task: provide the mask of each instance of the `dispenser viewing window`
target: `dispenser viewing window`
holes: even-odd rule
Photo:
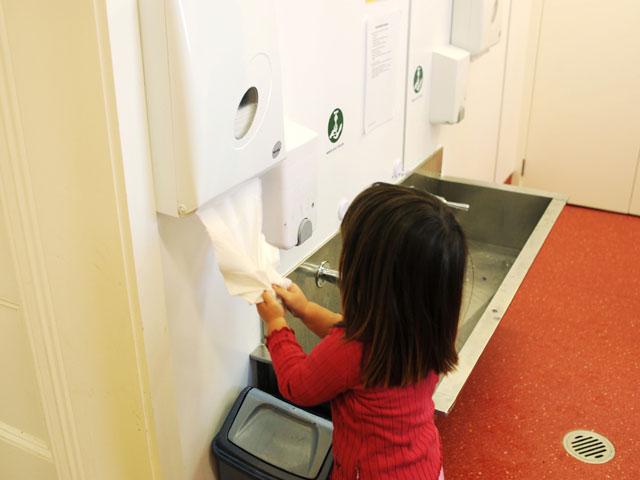
[[[234,135],[237,141],[244,138],[251,128],[255,119],[257,110],[259,97],[257,89],[255,87],[251,87],[245,93],[241,100],[236,113]]]
[[[225,2],[207,2],[199,0],[140,0],[142,43],[157,211],[174,216],[191,213],[203,204],[247,180],[263,173],[282,160],[281,147],[284,141],[280,63],[278,56],[274,0],[232,0]]]

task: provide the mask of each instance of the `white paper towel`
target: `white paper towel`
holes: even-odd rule
[[[240,296],[250,303],[254,304],[262,302],[261,296],[264,290],[272,291],[272,283],[288,288],[291,283],[289,279],[282,277],[275,269],[279,261],[279,250],[267,243],[262,230],[262,208],[261,183],[259,179],[254,179],[239,187],[219,200],[198,210],[197,214],[209,233],[218,265],[230,294]]]

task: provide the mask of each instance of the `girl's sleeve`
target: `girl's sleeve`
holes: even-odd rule
[[[341,393],[360,384],[360,369],[361,347],[358,342],[344,340],[342,328],[334,328],[312,351],[309,355],[305,354],[295,338],[294,332],[287,327],[272,333],[267,339],[266,343],[271,355],[281,394],[288,400],[302,406],[312,406],[331,400]]]

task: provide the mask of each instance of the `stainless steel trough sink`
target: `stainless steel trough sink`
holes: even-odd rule
[[[456,371],[442,378],[433,397],[438,412],[450,413],[461,390],[501,319],[566,202],[563,196],[517,187],[498,185],[447,177],[434,177],[412,174],[402,184],[427,191],[453,202],[470,205],[469,211],[456,210],[456,214],[468,238],[470,255],[464,290],[463,307],[457,341],[460,362]],[[341,246],[341,240],[338,233],[287,275],[301,287],[309,299],[335,311],[340,311],[339,288],[327,282],[321,289],[316,284],[316,279],[307,266],[301,268],[302,263],[319,265],[327,261],[333,268],[337,268]],[[310,351],[320,340],[297,319],[289,316],[288,321],[305,351]],[[262,344],[252,354],[253,360],[261,365],[263,373],[266,363],[270,368],[270,356]]]

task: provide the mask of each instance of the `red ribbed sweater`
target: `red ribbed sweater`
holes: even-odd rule
[[[361,380],[362,343],[355,341],[345,341],[343,328],[334,328],[307,356],[299,345],[292,330],[285,328],[272,333],[266,340],[282,395],[291,402],[303,406],[311,406],[330,401],[334,428],[333,439],[334,465],[331,480],[437,480],[441,467],[441,451],[439,435],[434,423],[434,406],[432,397],[438,378],[432,371],[425,380],[411,387],[379,388],[365,389]]]

